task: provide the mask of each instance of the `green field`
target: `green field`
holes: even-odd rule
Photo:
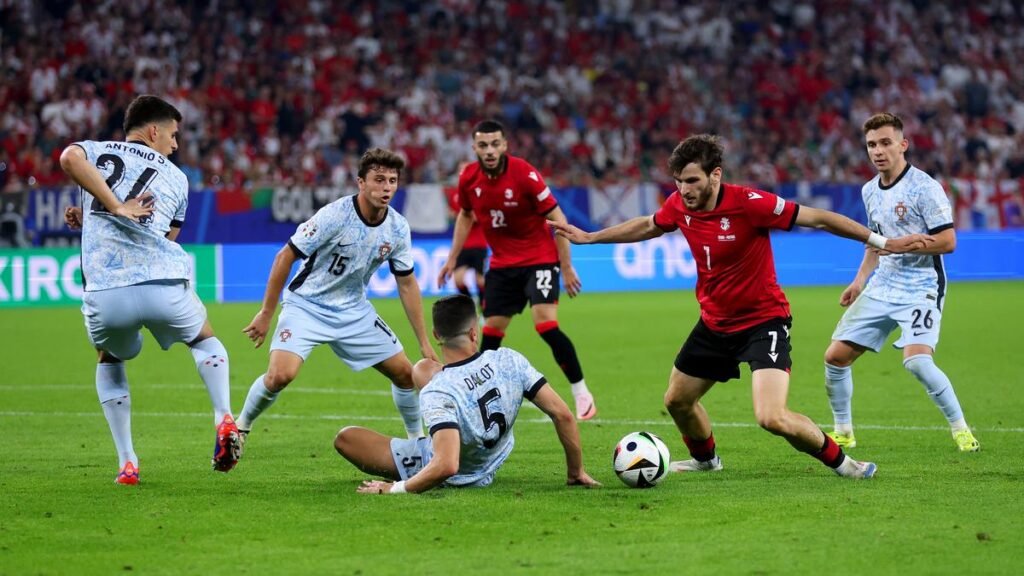
[[[563,456],[552,426],[535,409],[524,409],[515,428],[517,446],[491,488],[388,497],[357,495],[354,489],[365,476],[334,453],[331,440],[342,425],[361,423],[398,436],[403,432],[386,383],[374,370],[353,374],[325,348],[316,350],[300,377],[258,423],[240,465],[227,476],[209,470],[213,428],[208,399],[184,345],[163,353],[150,337],[139,358],[128,364],[142,485],[128,488],[112,484],[118,462],[94,390],[94,360],[77,309],[0,311],[0,349],[5,360],[0,385],[0,574],[228,573],[425,574],[507,573],[566,574],[1012,574],[1024,560],[1024,389],[1017,332],[1024,323],[1024,283],[956,283],[950,290],[937,360],[951,379],[983,449],[975,454],[958,454],[941,415],[892,349],[861,359],[855,371],[854,413],[859,446],[850,453],[880,465],[875,480],[846,481],[753,424],[749,376],[718,386],[705,398],[726,470],[715,475],[672,475],[653,490],[630,490],[619,483],[610,469],[611,450],[622,434],[645,429],[664,436],[677,459],[686,452],[661,402],[674,354],[697,318],[693,293],[586,294],[562,306],[561,326],[574,340],[601,413],[580,426],[588,470],[605,486],[591,490],[565,488]],[[789,405],[828,426],[832,421],[822,381],[822,355],[839,314],[839,288],[787,289],[794,308],[794,366]],[[266,368],[266,350],[254,350],[241,333],[257,305],[209,305],[211,319],[231,356],[233,404],[238,410],[251,381]],[[506,344],[526,353],[567,399],[569,387],[525,317],[513,322]],[[378,301],[377,306],[411,351],[417,349],[397,301]]]

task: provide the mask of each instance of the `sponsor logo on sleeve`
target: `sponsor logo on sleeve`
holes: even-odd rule
[[[776,204],[773,210],[773,214],[777,216],[782,214],[784,210],[785,206],[785,200],[779,196],[776,201]]]

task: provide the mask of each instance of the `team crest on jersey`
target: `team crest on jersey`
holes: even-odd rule
[[[724,216],[721,220],[720,225],[722,230],[724,231],[728,230],[731,226],[731,224],[729,218],[725,217]]]
[[[308,222],[302,225],[299,230],[300,234],[307,238],[311,238],[316,235],[317,231],[317,224]]]
[[[286,328],[279,333],[279,337],[281,342],[287,342],[290,337],[292,336],[292,332],[288,329]]]
[[[387,258],[392,251],[392,245],[388,242],[384,242],[382,246],[380,246],[379,251],[379,258],[383,259]]]
[[[505,191],[505,198],[510,200],[512,199],[514,194],[512,189],[508,188]]]
[[[897,217],[900,222],[904,222],[908,209],[901,200],[894,208],[894,211]]]

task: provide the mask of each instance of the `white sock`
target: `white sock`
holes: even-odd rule
[[[230,414],[230,396],[229,367],[227,353],[222,343],[215,336],[202,340],[190,348],[200,376],[207,388],[213,406],[215,418],[215,425],[219,424],[225,415]]]
[[[394,403],[402,418],[409,438],[418,438],[423,436],[420,409],[419,394],[413,389],[404,389],[397,386],[392,383],[391,388]]]
[[[966,429],[970,429],[964,418],[960,418],[960,419],[950,422],[950,425],[952,432],[957,432]]]
[[[242,411],[237,420],[237,425],[240,430],[251,430],[252,424],[258,416],[271,406],[272,406],[280,393],[268,391],[264,383],[265,374],[261,374],[253,383],[247,395]]]
[[[101,404],[104,414],[113,437],[119,461],[119,468],[124,466],[128,460],[138,465],[138,458],[134,451],[131,433],[131,404],[129,395],[110,400]]]
[[[119,460],[119,467],[123,467],[128,460],[138,465],[138,458],[134,451],[131,433],[131,405],[124,362],[116,363],[97,363],[95,378],[98,397],[114,441]]]
[[[834,418],[834,428],[836,432],[848,435],[853,433],[852,420],[852,408],[853,380],[851,367],[840,367],[825,363],[825,375],[826,389]]]
[[[957,397],[949,379],[935,364],[931,354],[920,354],[904,359],[904,367],[914,375],[922,384],[933,401],[947,419],[951,426],[956,422],[964,420],[964,415]]]
[[[586,385],[585,380],[581,379],[581,380],[575,383],[570,383],[572,394],[575,396],[579,396],[588,393],[589,391]]]

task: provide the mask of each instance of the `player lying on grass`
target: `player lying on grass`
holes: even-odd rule
[[[434,335],[440,342],[445,366],[428,359],[418,361],[413,370],[413,381],[419,389],[423,416],[431,438],[407,439],[389,437],[362,427],[352,426],[343,428],[336,437],[335,446],[338,452],[362,471],[390,479],[366,481],[357,489],[360,493],[379,494],[419,493],[440,486],[488,486],[514,446],[513,427],[524,397],[530,400],[552,419],[566,457],[568,485],[599,485],[585,472],[577,424],[567,405],[547,383],[546,379],[520,354],[507,348],[478,352],[479,332],[474,301],[465,295],[455,295],[438,300],[432,307]]]

